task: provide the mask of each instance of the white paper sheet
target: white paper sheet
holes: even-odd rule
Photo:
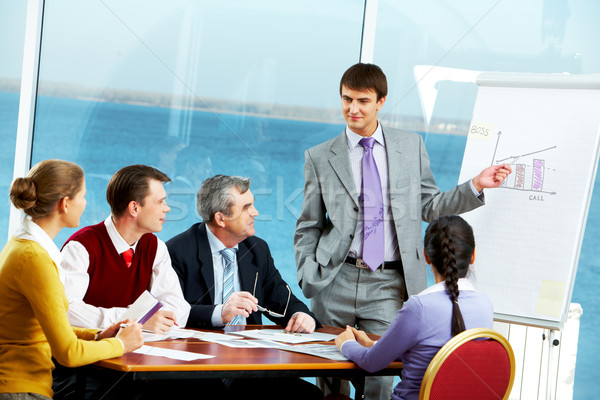
[[[347,361],[348,359],[340,352],[338,348],[334,345],[316,344],[313,343],[309,344],[300,345],[292,346],[286,346],[279,349],[295,352],[312,355],[333,360],[338,361]]]
[[[241,340],[230,341],[232,340],[223,341],[215,340],[214,342],[228,347],[239,348],[272,348],[281,349],[285,346],[286,347],[290,347],[280,343],[268,340],[251,340],[239,339]]]
[[[528,86],[518,87],[491,84],[479,88],[463,159],[459,182],[463,182],[477,175],[486,165],[512,163],[512,172],[498,189],[485,190],[485,206],[462,215],[473,228],[477,250],[477,257],[470,277],[478,290],[491,298],[497,319],[547,327],[560,327],[567,315],[597,166],[600,116],[600,90],[564,89]],[[569,78],[558,75],[546,79],[551,82]]]
[[[194,330],[181,328],[175,328],[163,335],[147,333],[143,333],[144,342],[149,342],[173,339],[180,339],[193,338],[210,342],[223,341],[240,340],[239,336],[209,332],[202,332]]]
[[[134,353],[147,355],[158,356],[179,360],[186,361],[191,361],[201,359],[206,359],[213,358],[216,356],[185,351],[168,349],[157,347],[144,345],[140,348],[134,351]]]
[[[254,330],[248,330],[236,332],[231,332],[234,334],[256,339],[271,340],[286,343],[294,344],[311,342],[316,341],[329,341],[335,339],[336,335],[315,332],[310,334],[304,333],[289,333],[284,330],[264,329],[258,329]]]

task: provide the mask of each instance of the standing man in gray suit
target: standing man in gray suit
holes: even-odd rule
[[[441,216],[467,212],[484,204],[483,189],[498,187],[512,170],[508,164],[488,167],[473,179],[443,193],[436,185],[421,135],[383,128],[376,117],[386,101],[387,82],[383,71],[376,65],[358,63],[344,73],[340,83],[342,110],[347,126],[341,135],[305,151],[305,184],[303,205],[296,227],[294,243],[298,280],[305,296],[311,299],[311,309],[321,323],[341,327],[348,325],[379,335],[383,334],[406,299],[426,288],[426,277],[421,234],[421,220],[430,221]],[[366,399],[390,399],[393,378],[367,378],[365,390]]]

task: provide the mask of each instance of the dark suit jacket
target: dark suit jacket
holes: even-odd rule
[[[215,307],[214,272],[211,252],[204,223],[196,223],[188,229],[166,242],[170,255],[173,267],[178,275],[185,299],[190,303],[191,309],[187,324],[188,327],[201,328],[212,328],[211,317]],[[285,282],[274,265],[268,245],[265,241],[257,237],[250,237],[238,244],[238,251],[236,252],[241,290],[252,294],[257,271],[258,275],[255,296],[258,300],[259,305],[277,313],[283,313],[288,297],[288,292]],[[285,318],[275,318],[268,314],[264,314],[276,324],[285,326],[293,314],[300,311],[310,315],[315,319],[317,329],[321,326],[314,315],[309,310],[307,306],[298,299],[292,293],[290,299]],[[247,324],[262,324],[261,312],[253,312],[247,319]]]

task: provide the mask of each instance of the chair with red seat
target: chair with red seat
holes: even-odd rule
[[[515,360],[513,350],[506,338],[493,330],[481,328],[475,328],[463,332],[453,338],[440,349],[427,368],[421,386],[419,400],[488,400],[508,399],[514,381],[515,371]]]

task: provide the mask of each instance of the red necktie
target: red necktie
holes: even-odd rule
[[[126,252],[121,253],[121,255],[128,269],[131,265],[134,252],[131,248],[125,251]]]

